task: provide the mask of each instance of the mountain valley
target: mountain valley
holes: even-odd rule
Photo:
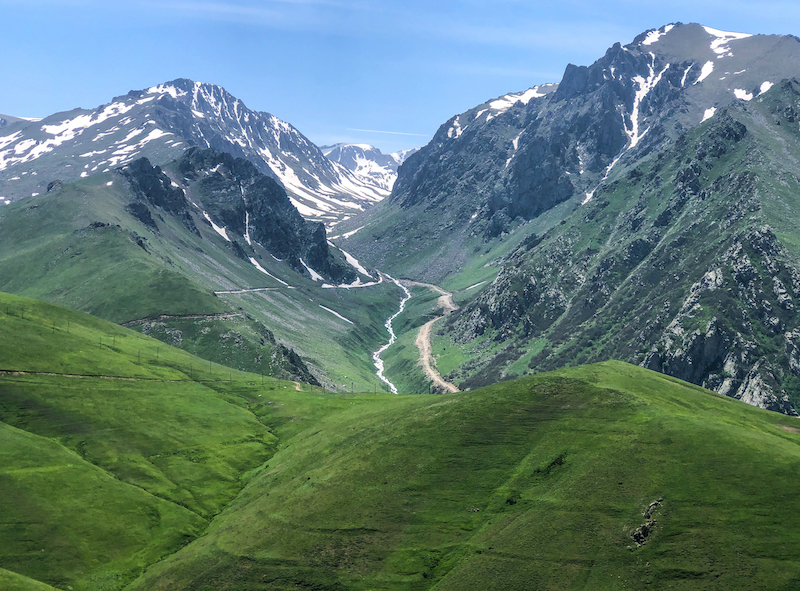
[[[731,33],[696,24],[673,23],[614,45],[591,66],[568,65],[560,81],[505,94],[448,118],[424,147],[387,154],[368,144],[315,145],[293,126],[266,112],[254,111],[219,86],[181,78],[120,96],[100,107],[58,113],[39,120],[0,115],[0,473],[0,588],[16,591],[365,589],[794,589],[800,579],[794,516],[800,448],[800,38]]]
[[[568,66],[561,83],[491,100],[443,124],[431,143],[410,158],[401,171],[391,197],[340,228],[359,227],[343,244],[362,259],[402,274],[439,283],[457,292],[479,284],[436,336],[440,353],[449,348],[448,378],[464,389],[566,365],[616,358],[655,369],[768,408],[794,414],[798,399],[794,354],[792,282],[796,252],[796,132],[793,128],[799,98],[792,68],[800,45],[796,38],[729,34],[702,26],[677,24],[642,34],[628,46],[615,45],[591,67]],[[746,280],[736,268],[753,268]],[[481,262],[494,272],[480,271]],[[748,64],[769,64],[754,70]]]

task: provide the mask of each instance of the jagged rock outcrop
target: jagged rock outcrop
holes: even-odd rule
[[[273,179],[263,174],[250,162],[242,158],[235,158],[223,152],[190,148],[177,163],[175,169],[192,200],[204,208],[203,213],[230,231],[230,235],[259,244],[276,257],[285,261],[299,273],[307,273],[306,264],[327,279],[336,282],[350,282],[356,279],[356,272],[328,243],[325,227],[322,223],[305,220],[291,202],[282,187]],[[245,247],[239,243],[239,250]]]
[[[159,166],[153,166],[148,159],[143,157],[132,162],[128,165],[117,169],[118,173],[127,181],[136,200],[127,207],[128,211],[143,223],[152,229],[157,231],[157,225],[153,218],[148,206],[152,206],[160,208],[180,219],[185,226],[195,233],[199,233],[189,210],[189,205],[182,190],[173,185],[172,181],[162,170]]]
[[[719,111],[712,120],[601,190],[562,223],[524,243],[507,256],[494,282],[445,322],[446,332],[455,343],[488,342],[494,343],[447,377],[465,389],[514,375],[505,368],[528,354],[530,370],[538,371],[611,358],[626,360],[703,386],[756,405],[792,415],[800,405],[800,322],[794,301],[800,294],[800,274],[793,264],[794,257],[767,219],[789,231],[790,224],[770,212],[791,210],[790,191],[800,187],[797,175],[783,169],[793,161],[772,156],[772,148],[798,140],[765,115],[789,94],[779,87],[759,101]],[[763,136],[780,133],[781,141],[765,144]],[[533,354],[525,353],[529,342],[536,345]],[[787,82],[790,88],[800,88],[797,82]]]

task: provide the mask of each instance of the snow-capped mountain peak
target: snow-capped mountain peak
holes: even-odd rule
[[[183,79],[178,79],[141,90],[133,91],[93,110],[80,109],[51,115],[38,123],[17,119],[0,128],[0,195],[12,200],[44,191],[48,182],[55,179],[71,180],[116,168],[144,155],[155,164],[176,159],[189,146],[212,147],[249,160],[263,172],[281,182],[298,210],[306,217],[332,225],[388,195],[388,189],[327,159],[317,146],[291,125],[269,113],[254,111],[220,86]]]
[[[384,154],[378,149],[368,144],[337,144],[329,146],[322,146],[322,151],[331,161],[344,167],[358,177],[370,183],[378,186],[389,192],[392,188],[397,176],[398,167],[404,162],[406,158],[415,152],[416,148],[390,154]]]

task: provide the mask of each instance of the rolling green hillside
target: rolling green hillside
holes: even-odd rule
[[[21,575],[2,574],[20,588],[25,588],[24,576],[64,589],[118,589],[154,561],[169,554],[202,532],[209,520],[239,492],[243,473],[261,464],[275,449],[276,437],[248,411],[221,398],[213,388],[214,380],[233,378],[231,370],[209,363],[98,318],[25,298],[0,293],[0,456],[0,497],[2,501],[0,567]],[[266,380],[264,389],[282,387],[288,383]]]
[[[583,589],[668,588],[682,589],[795,588],[800,578],[797,472],[800,467],[800,420],[761,410],[657,373],[615,361],[532,376],[465,393],[436,396],[334,394],[212,366],[184,352],[96,318],[24,298],[2,295],[0,299],[0,435],[2,439],[0,580],[12,588],[105,589]]]
[[[578,589],[669,588],[680,589],[793,588],[800,575],[795,504],[796,472],[800,462],[800,424],[794,419],[754,408],[661,375],[615,361],[512,381],[468,393],[427,397],[362,397],[288,440],[229,508],[213,522],[206,535],[147,572],[131,589]]]

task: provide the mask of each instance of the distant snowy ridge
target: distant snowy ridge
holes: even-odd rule
[[[321,150],[331,161],[344,167],[358,177],[385,190],[387,197],[392,188],[397,176],[397,170],[407,157],[414,153],[418,149],[411,149],[389,154],[384,154],[378,149],[368,144],[336,144],[331,146],[322,146]]]
[[[295,205],[304,217],[332,225],[384,198],[389,193],[384,181],[368,175],[358,175],[339,163],[331,161],[310,141],[291,125],[268,113],[251,110],[221,87],[184,79],[179,79],[115,98],[112,102],[92,110],[79,109],[52,115],[40,121],[9,117],[0,128],[0,193],[13,200],[45,190],[48,182],[55,179],[69,181],[124,165],[143,155],[158,165],[175,159],[189,146],[212,147],[250,160],[264,173],[274,177],[283,185]],[[21,171],[42,171],[39,179],[23,178]]]

